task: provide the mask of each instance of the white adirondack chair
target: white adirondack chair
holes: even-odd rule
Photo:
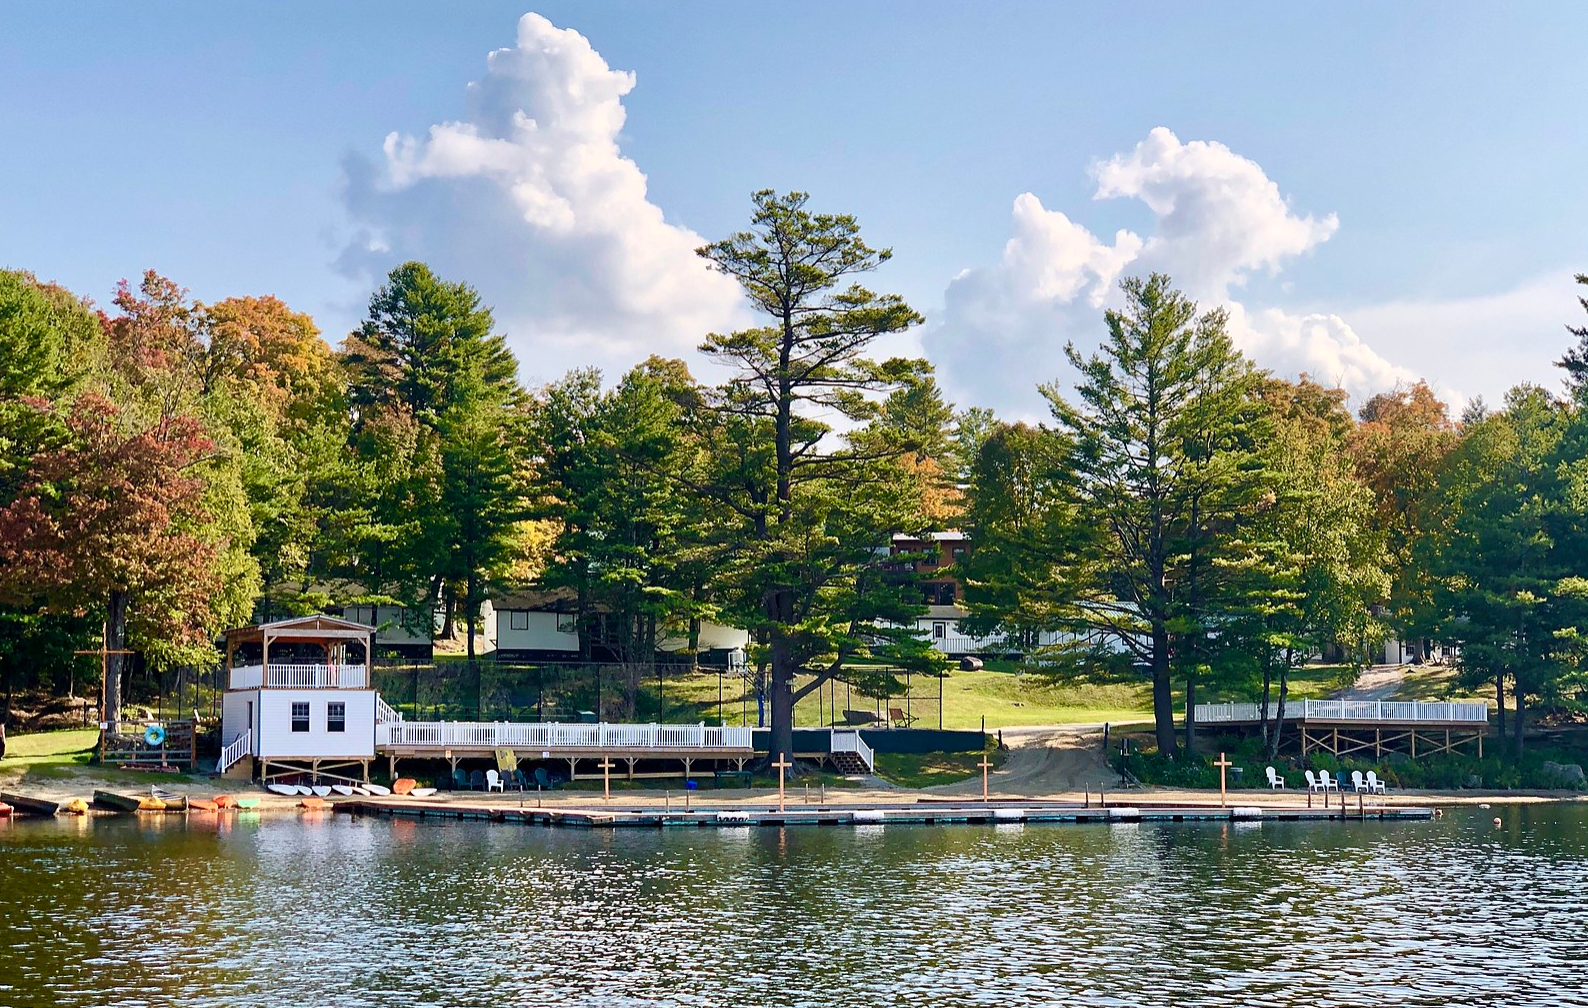
[[[1287,787],[1285,779],[1281,776],[1277,774],[1274,767],[1270,766],[1266,768],[1266,776],[1271,789],[1283,789]]]
[[[503,783],[497,770],[491,769],[486,771],[486,789],[488,793],[493,790],[506,793]]]
[[[1339,782],[1331,776],[1330,772],[1326,770],[1320,770],[1318,773],[1320,782],[1325,792],[1339,790]]]
[[[1325,785],[1319,781],[1311,769],[1305,769],[1304,774],[1310,792],[1321,792],[1326,790]]]
[[[1366,775],[1366,783],[1370,793],[1384,794],[1387,792],[1386,785],[1377,776],[1375,771],[1369,770]]]
[[[1351,773],[1351,779],[1354,790],[1359,793],[1365,793],[1370,791],[1362,772],[1354,769]]]

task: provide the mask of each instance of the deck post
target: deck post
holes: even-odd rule
[[[1375,726],[1375,740],[1374,744],[1375,756],[1375,760],[1381,759],[1381,729]]]
[[[1476,735],[1477,739],[1477,754],[1479,759],[1483,759],[1483,731],[1479,730]]]
[[[1417,732],[1414,726],[1410,732],[1410,757],[1415,758],[1417,754],[1416,750]]]

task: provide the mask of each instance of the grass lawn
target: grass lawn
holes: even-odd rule
[[[7,736],[6,763],[25,762],[31,764],[84,762],[97,744],[99,734],[97,729],[72,729],[67,730]]]
[[[29,782],[65,782],[82,779],[88,787],[101,780],[116,785],[139,785],[169,783],[175,780],[205,780],[203,775],[183,774],[149,770],[124,770],[113,766],[89,764],[99,737],[97,729],[73,729],[31,734],[7,736],[7,757],[0,761],[0,780],[12,781],[11,785],[24,789]]]
[[[876,753],[875,768],[877,776],[902,787],[917,788],[954,783],[980,776],[982,755],[978,752],[916,754]],[[993,770],[1002,765],[1007,754],[1001,750],[989,754]]]
[[[1492,685],[1486,689],[1474,691],[1464,689],[1457,683],[1458,673],[1454,667],[1425,664],[1408,667],[1402,684],[1396,692],[1395,699],[1417,701],[1449,701],[1491,703],[1495,700]]]
[[[981,672],[953,671],[941,682],[941,727],[948,729],[978,729],[984,721],[988,730],[1029,725],[1149,721],[1152,714],[1150,691],[1146,685],[1051,685],[1030,674],[1017,674],[1018,663],[994,659]],[[849,693],[842,684],[825,685],[819,698],[813,692],[796,704],[795,721],[801,727],[823,726],[840,719],[847,708],[884,715],[889,708],[903,708],[916,717],[915,727],[939,727],[939,682],[933,677],[915,676],[910,680],[911,700],[898,696],[880,700]],[[723,706],[718,706],[718,679],[714,673],[667,680],[665,721],[717,721],[720,712],[728,725],[756,724],[755,698],[746,696],[737,680],[723,678]],[[1339,665],[1308,665],[1291,671],[1290,695],[1297,699],[1325,697],[1354,679],[1350,667]],[[1199,702],[1256,699],[1245,695],[1225,697],[1208,691],[1199,696]],[[1183,710],[1183,686],[1175,692],[1176,710]]]

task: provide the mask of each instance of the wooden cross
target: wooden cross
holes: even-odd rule
[[[982,769],[983,800],[985,804],[990,801],[988,783],[988,776],[989,770],[993,765],[988,758],[988,754],[984,749],[982,761],[976,765]]]
[[[778,769],[779,777],[779,813],[785,812],[785,775],[787,770],[794,765],[784,757],[780,755],[779,761],[770,764]]]
[[[1227,807],[1226,785],[1227,787],[1226,776],[1227,769],[1233,765],[1226,757],[1225,753],[1221,752],[1219,756],[1219,760],[1213,764],[1219,768],[1220,776],[1220,786],[1221,808]]]
[[[603,761],[597,765],[603,770],[603,780],[604,800],[610,801],[610,771],[615,765],[610,759],[610,757],[603,757]]]

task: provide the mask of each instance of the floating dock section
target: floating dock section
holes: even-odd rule
[[[1257,807],[1189,807],[1089,806],[1049,804],[920,804],[877,806],[790,806],[783,809],[758,805],[729,808],[581,807],[528,807],[511,804],[457,804],[416,800],[385,799],[340,801],[334,807],[341,812],[402,817],[492,821],[540,826],[586,828],[741,827],[807,825],[858,826],[905,824],[1131,823],[1150,822],[1281,822],[1319,820],[1356,821],[1428,820],[1435,815],[1432,808],[1373,806],[1355,808]]]

